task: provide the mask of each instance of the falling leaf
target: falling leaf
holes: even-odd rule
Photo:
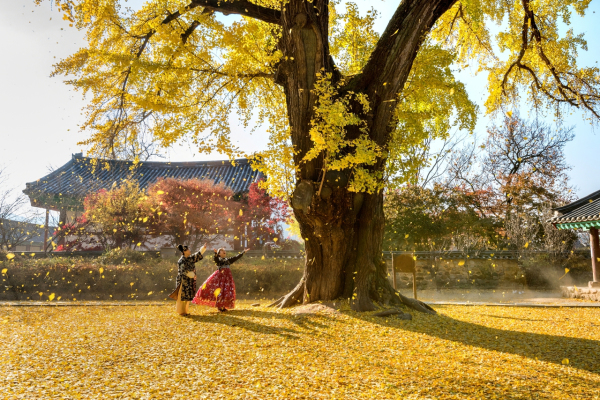
[[[243,216],[243,210],[240,209],[239,212],[239,216]]]
[[[160,190],[159,189],[156,193],[159,195],[165,194],[164,193],[164,191]]]
[[[529,242],[526,242],[524,246],[524,248],[528,248],[529,244]]]
[[[278,238],[273,238],[273,241],[276,242],[278,241]]]
[[[137,245],[139,247],[143,244],[140,242],[138,242]]]
[[[221,290],[222,289],[218,288],[217,289],[216,288],[214,292],[214,296],[216,299],[219,295],[221,291]]]
[[[569,359],[566,358],[562,360],[562,364],[564,365],[568,365],[569,363]]]
[[[464,266],[465,265],[465,261],[464,260],[460,260],[462,261],[459,261],[458,265],[460,266]]]
[[[152,295],[153,293],[153,291],[151,291],[147,293],[149,294],[147,295]]]
[[[99,269],[99,273],[102,274],[104,271],[103,267],[100,267]]]
[[[130,283],[131,288],[134,284],[134,282],[130,282]]]
[[[571,270],[569,268],[565,268],[565,274],[566,274]]]
[[[6,274],[7,272],[7,268],[3,268],[5,269],[2,269],[1,273],[2,271],[2,274]]]
[[[8,260],[11,260],[16,256],[12,253],[8,253],[7,252],[6,257]]]
[[[51,293],[48,298],[49,298],[50,302],[51,301],[55,298],[55,293]]]
[[[405,234],[405,238],[406,240],[409,236],[409,234]]]

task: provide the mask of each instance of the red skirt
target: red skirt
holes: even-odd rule
[[[195,304],[228,309],[233,309],[235,306],[235,301],[236,297],[235,286],[230,268],[222,268],[220,271],[218,270],[213,273],[203,284],[197,292],[192,302]]]

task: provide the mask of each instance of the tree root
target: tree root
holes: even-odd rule
[[[301,280],[295,288],[287,294],[268,306],[269,307],[285,308],[300,304],[302,304],[303,300],[305,285],[305,278],[302,278]]]
[[[390,291],[387,297],[392,304],[403,305],[416,311],[432,315],[436,315],[437,313],[434,309],[425,303],[418,300],[406,297],[394,290],[389,283],[385,280],[385,287],[390,290]],[[286,308],[301,304],[303,304],[305,288],[305,278],[303,278],[294,289],[271,304],[267,307]],[[351,307],[354,311],[358,311],[362,312],[367,311],[371,311],[375,309],[374,305],[371,299],[367,297],[360,300],[358,299],[351,301]],[[380,303],[382,299],[378,299]]]
[[[433,315],[435,315],[438,313],[434,309],[425,303],[420,301],[416,299],[409,298],[397,292],[397,294],[401,302],[408,307],[413,309],[417,311]]]

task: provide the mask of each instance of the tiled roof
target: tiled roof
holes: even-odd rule
[[[600,220],[600,199],[593,200],[588,198],[587,202],[578,201],[580,205],[574,208],[571,208],[571,211],[565,214],[556,216],[550,219],[549,221],[555,224],[571,223],[578,222],[595,221]]]
[[[593,201],[600,199],[600,190],[599,190],[571,203],[565,205],[560,207],[555,208],[554,210],[563,215],[567,214],[583,205],[590,203],[590,200]]]
[[[135,167],[132,161],[94,159],[85,157],[80,154],[74,154],[71,160],[61,167],[42,178],[26,184],[26,188],[23,192],[32,198],[39,197],[58,196],[83,199],[88,193],[103,189],[110,189],[115,181],[117,184],[124,179],[136,179],[141,188],[145,189],[160,178],[174,178],[183,180],[192,179],[211,179],[217,184],[222,182],[236,193],[248,191],[251,183],[259,180],[263,176],[259,171],[254,171],[247,159],[236,159],[234,165],[229,161],[171,162],[141,162]]]

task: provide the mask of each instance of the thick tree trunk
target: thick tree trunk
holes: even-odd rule
[[[289,0],[281,15],[282,34],[279,45],[284,55],[275,78],[285,91],[292,140],[295,150],[295,164],[298,168],[297,185],[292,197],[292,206],[306,244],[306,264],[304,277],[294,290],[273,304],[281,307],[321,300],[331,300],[343,297],[350,299],[353,310],[365,311],[374,309],[373,301],[389,304],[404,304],[423,312],[435,312],[423,303],[403,297],[393,290],[387,277],[387,269],[381,256],[384,223],[383,210],[383,193],[353,193],[346,191],[351,172],[325,171],[320,157],[310,160],[304,159],[312,144],[309,132],[317,99],[313,90],[317,72],[331,73],[333,84],[342,79],[328,51],[328,0],[315,0],[310,3],[300,0]],[[407,79],[416,54],[425,34],[439,17],[453,4],[455,0],[402,0],[362,73],[350,80],[342,91],[367,94],[372,111],[362,116],[369,130],[369,137],[385,151],[390,137],[395,100]],[[369,167],[374,172],[383,172],[385,163],[385,156]],[[360,131],[348,129],[347,136],[352,139],[358,137]]]
[[[352,309],[359,311],[369,311],[375,309],[373,301],[383,304],[392,305],[403,304],[423,312],[435,313],[430,307],[421,302],[402,296],[393,289],[388,278],[387,266],[382,257],[382,243],[384,223],[382,193],[371,194],[347,192],[345,188],[333,187],[326,183],[319,197],[316,192],[320,184],[304,181],[299,190],[311,192],[310,185],[313,193],[308,210],[298,207],[301,203],[297,201],[293,203],[295,215],[299,223],[306,246],[306,258],[305,273],[299,284],[288,294],[271,305],[285,307],[322,300],[349,299]]]

